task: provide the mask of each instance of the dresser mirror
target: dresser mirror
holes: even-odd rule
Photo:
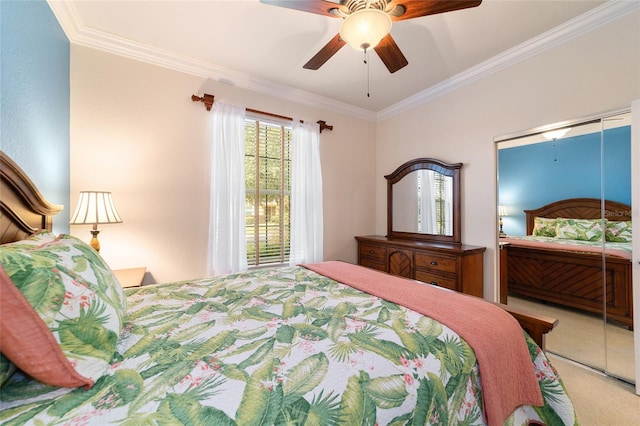
[[[425,241],[457,243],[461,243],[460,210],[460,171],[462,163],[450,164],[433,158],[418,158],[407,162],[399,167],[392,173],[385,176],[387,180],[387,198],[388,238],[401,238]]]

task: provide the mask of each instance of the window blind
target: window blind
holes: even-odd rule
[[[246,215],[247,255],[248,265],[253,266],[274,263],[284,263],[288,261],[290,252],[290,191],[292,130],[290,125],[248,117],[245,125]]]

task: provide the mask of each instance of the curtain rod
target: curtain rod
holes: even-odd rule
[[[205,93],[202,97],[195,95],[190,96],[193,102],[200,102],[204,103],[207,111],[210,111],[214,102],[214,95],[209,94]],[[286,120],[293,121],[293,118],[258,110],[249,108],[246,108],[246,111]],[[324,120],[320,120],[316,122],[320,127],[320,133],[325,130],[333,131],[333,125],[328,125]]]

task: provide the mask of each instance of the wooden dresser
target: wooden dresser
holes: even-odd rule
[[[382,236],[355,236],[358,243],[358,264],[367,267],[389,273],[421,281],[479,297],[483,297],[483,255],[485,247],[473,246],[442,242],[433,242],[398,239],[392,239]]]

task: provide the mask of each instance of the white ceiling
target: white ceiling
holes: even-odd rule
[[[370,55],[369,70],[363,62],[363,54],[346,45],[317,71],[307,70],[301,67],[339,31],[341,19],[261,4],[259,0],[135,1],[48,0],[52,10],[72,43],[93,47],[258,91],[297,99],[373,120],[408,103],[415,103],[486,73],[563,41],[628,11],[630,2],[582,0],[543,1],[539,0],[484,0],[479,7],[407,20],[394,23],[391,33],[410,64],[391,75],[375,54]],[[367,97],[368,72],[370,97]]]

